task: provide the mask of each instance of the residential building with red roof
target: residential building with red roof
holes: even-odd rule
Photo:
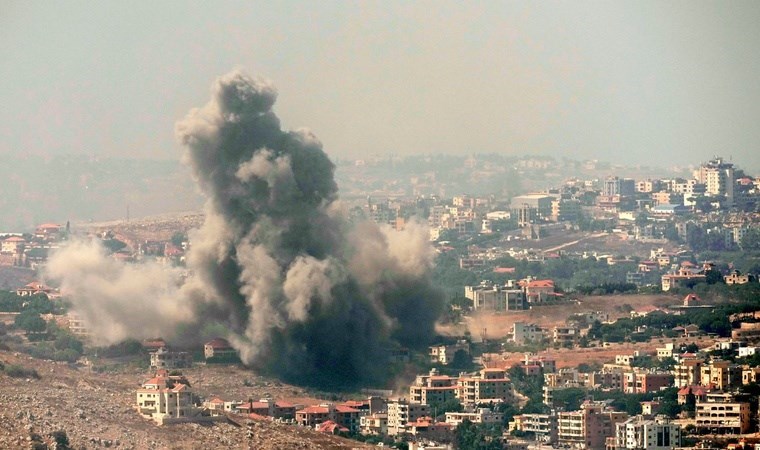
[[[0,253],[12,255],[16,255],[22,253],[26,245],[26,241],[24,238],[17,236],[11,236],[1,241],[0,248]]]
[[[296,416],[296,405],[283,401],[276,401],[270,398],[263,398],[256,402],[251,400],[239,404],[234,408],[238,413],[245,414],[257,414],[261,416],[269,417],[277,419],[290,420],[295,420]]]
[[[154,420],[159,424],[175,421],[186,421],[200,415],[201,411],[195,404],[192,390],[187,380],[180,376],[169,376],[165,370],[159,370],[154,377],[144,382],[141,388],[136,391],[137,410],[143,417]]]
[[[432,417],[420,417],[415,421],[407,423],[406,429],[408,434],[421,438],[437,441],[450,441],[453,435],[453,431],[456,426],[452,424],[444,422],[436,422]]]
[[[308,406],[295,412],[295,420],[297,424],[308,427],[313,428],[327,421],[332,421],[343,427],[351,431],[359,431],[361,411],[350,407],[326,403],[324,404]]]
[[[238,357],[237,349],[236,351],[227,340],[223,338],[217,337],[208,342],[204,346],[204,355],[206,359],[216,358],[221,359]]]
[[[328,420],[316,426],[315,429],[318,432],[330,434],[348,433],[349,429],[340,425],[335,422],[331,420]]]
[[[60,294],[58,290],[42,283],[38,281],[33,281],[16,290],[16,294],[19,296],[30,296],[42,294],[46,296],[50,299],[60,298]]]
[[[555,285],[553,280],[547,279],[539,280],[528,278],[518,282],[518,284],[523,290],[527,303],[540,303],[548,300],[552,300],[562,296],[555,292]]]

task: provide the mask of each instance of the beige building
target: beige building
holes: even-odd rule
[[[695,417],[697,430],[701,432],[726,433],[737,434],[749,432],[750,427],[750,404],[746,402],[736,401],[731,394],[723,393],[708,393],[706,402],[697,401]]]
[[[366,415],[360,417],[360,429],[362,434],[367,435],[378,435],[382,436],[388,434],[388,413],[377,413]]]
[[[432,369],[428,375],[418,375],[414,383],[410,387],[410,401],[413,403],[420,403],[429,405],[433,403],[444,403],[451,400],[455,400],[457,396],[457,378],[446,375],[439,375],[436,369]]]
[[[186,368],[191,367],[193,362],[192,355],[187,352],[181,352],[171,351],[164,347],[163,347],[150,354],[150,361],[151,369],[167,369]]]
[[[513,421],[509,422],[508,429],[510,433],[513,431],[532,432],[542,440],[549,442],[556,442],[557,438],[557,416],[554,414],[521,414],[513,417]]]
[[[700,359],[687,359],[673,366],[674,386],[680,388],[695,385],[699,385],[701,382],[701,369],[704,361]]]
[[[731,388],[740,386],[742,383],[742,367],[736,364],[731,363],[727,361],[715,360],[710,363],[702,366],[700,370],[700,384],[704,386],[712,385],[720,390],[728,390]]]
[[[402,434],[407,432],[407,425],[411,422],[415,422],[419,419],[430,415],[431,409],[429,405],[417,403],[411,403],[403,399],[398,399],[389,402],[387,406],[388,410],[387,425],[387,433],[391,436]]]
[[[486,368],[481,370],[479,376],[471,377],[460,377],[457,381],[457,397],[463,406],[473,406],[482,403],[494,402],[495,403],[506,402],[513,399],[512,385],[503,369]]]
[[[558,439],[561,444],[566,444],[581,449],[601,450],[605,448],[606,439],[615,436],[615,427],[617,423],[626,420],[628,416],[625,412],[614,411],[606,408],[603,403],[597,403],[586,401],[578,411],[558,412]]]
[[[151,419],[160,424],[175,422],[190,421],[195,417],[200,416],[200,410],[195,404],[192,391],[189,384],[185,378],[180,376],[169,376],[165,370],[159,370],[155,377],[145,382],[136,392],[137,410],[143,417]]]

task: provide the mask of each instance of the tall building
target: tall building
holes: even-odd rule
[[[586,401],[578,411],[558,412],[558,439],[561,444],[566,444],[581,449],[604,449],[607,437],[615,437],[616,424],[627,419],[627,413],[607,409],[603,403],[592,402]]]
[[[625,197],[634,195],[636,191],[636,184],[634,180],[629,178],[609,177],[603,181],[602,195],[610,197],[617,196]]]
[[[705,193],[710,196],[725,196],[727,206],[732,206],[734,203],[735,177],[733,164],[724,162],[723,158],[716,156],[713,160],[702,164],[695,174],[697,181],[705,185]]]

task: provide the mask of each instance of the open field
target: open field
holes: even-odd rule
[[[534,307],[529,310],[499,313],[476,313],[466,318],[465,322],[455,326],[443,326],[438,328],[440,333],[454,335],[462,335],[467,329],[475,339],[479,339],[484,332],[488,339],[496,339],[503,338],[511,332],[512,326],[515,322],[521,322],[534,323],[547,329],[564,324],[568,316],[577,313],[599,311],[609,314],[610,320],[630,316],[627,311],[629,306],[635,311],[644,309],[661,308],[681,303],[681,299],[672,295],[660,294],[636,294],[632,295],[616,295],[583,297],[579,300],[569,300],[558,304]]]

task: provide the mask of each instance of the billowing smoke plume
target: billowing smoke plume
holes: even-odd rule
[[[198,326],[220,322],[246,363],[298,382],[341,385],[382,379],[388,351],[395,346],[415,347],[427,344],[441,305],[441,295],[431,287],[428,274],[434,258],[424,227],[413,224],[401,233],[369,222],[350,227],[337,200],[337,188],[333,176],[334,168],[316,137],[307,130],[283,131],[272,107],[278,94],[271,84],[234,71],[216,80],[209,104],[193,110],[175,126],[177,137],[187,150],[185,157],[207,199],[205,224],[190,235],[192,246],[187,258],[191,276],[180,286],[174,273],[152,267],[121,267],[117,263],[97,264],[105,255],[84,244],[69,247],[52,258],[49,272],[71,296],[76,309],[90,318],[109,322],[93,330],[102,338],[164,334],[158,330],[196,322]]]

